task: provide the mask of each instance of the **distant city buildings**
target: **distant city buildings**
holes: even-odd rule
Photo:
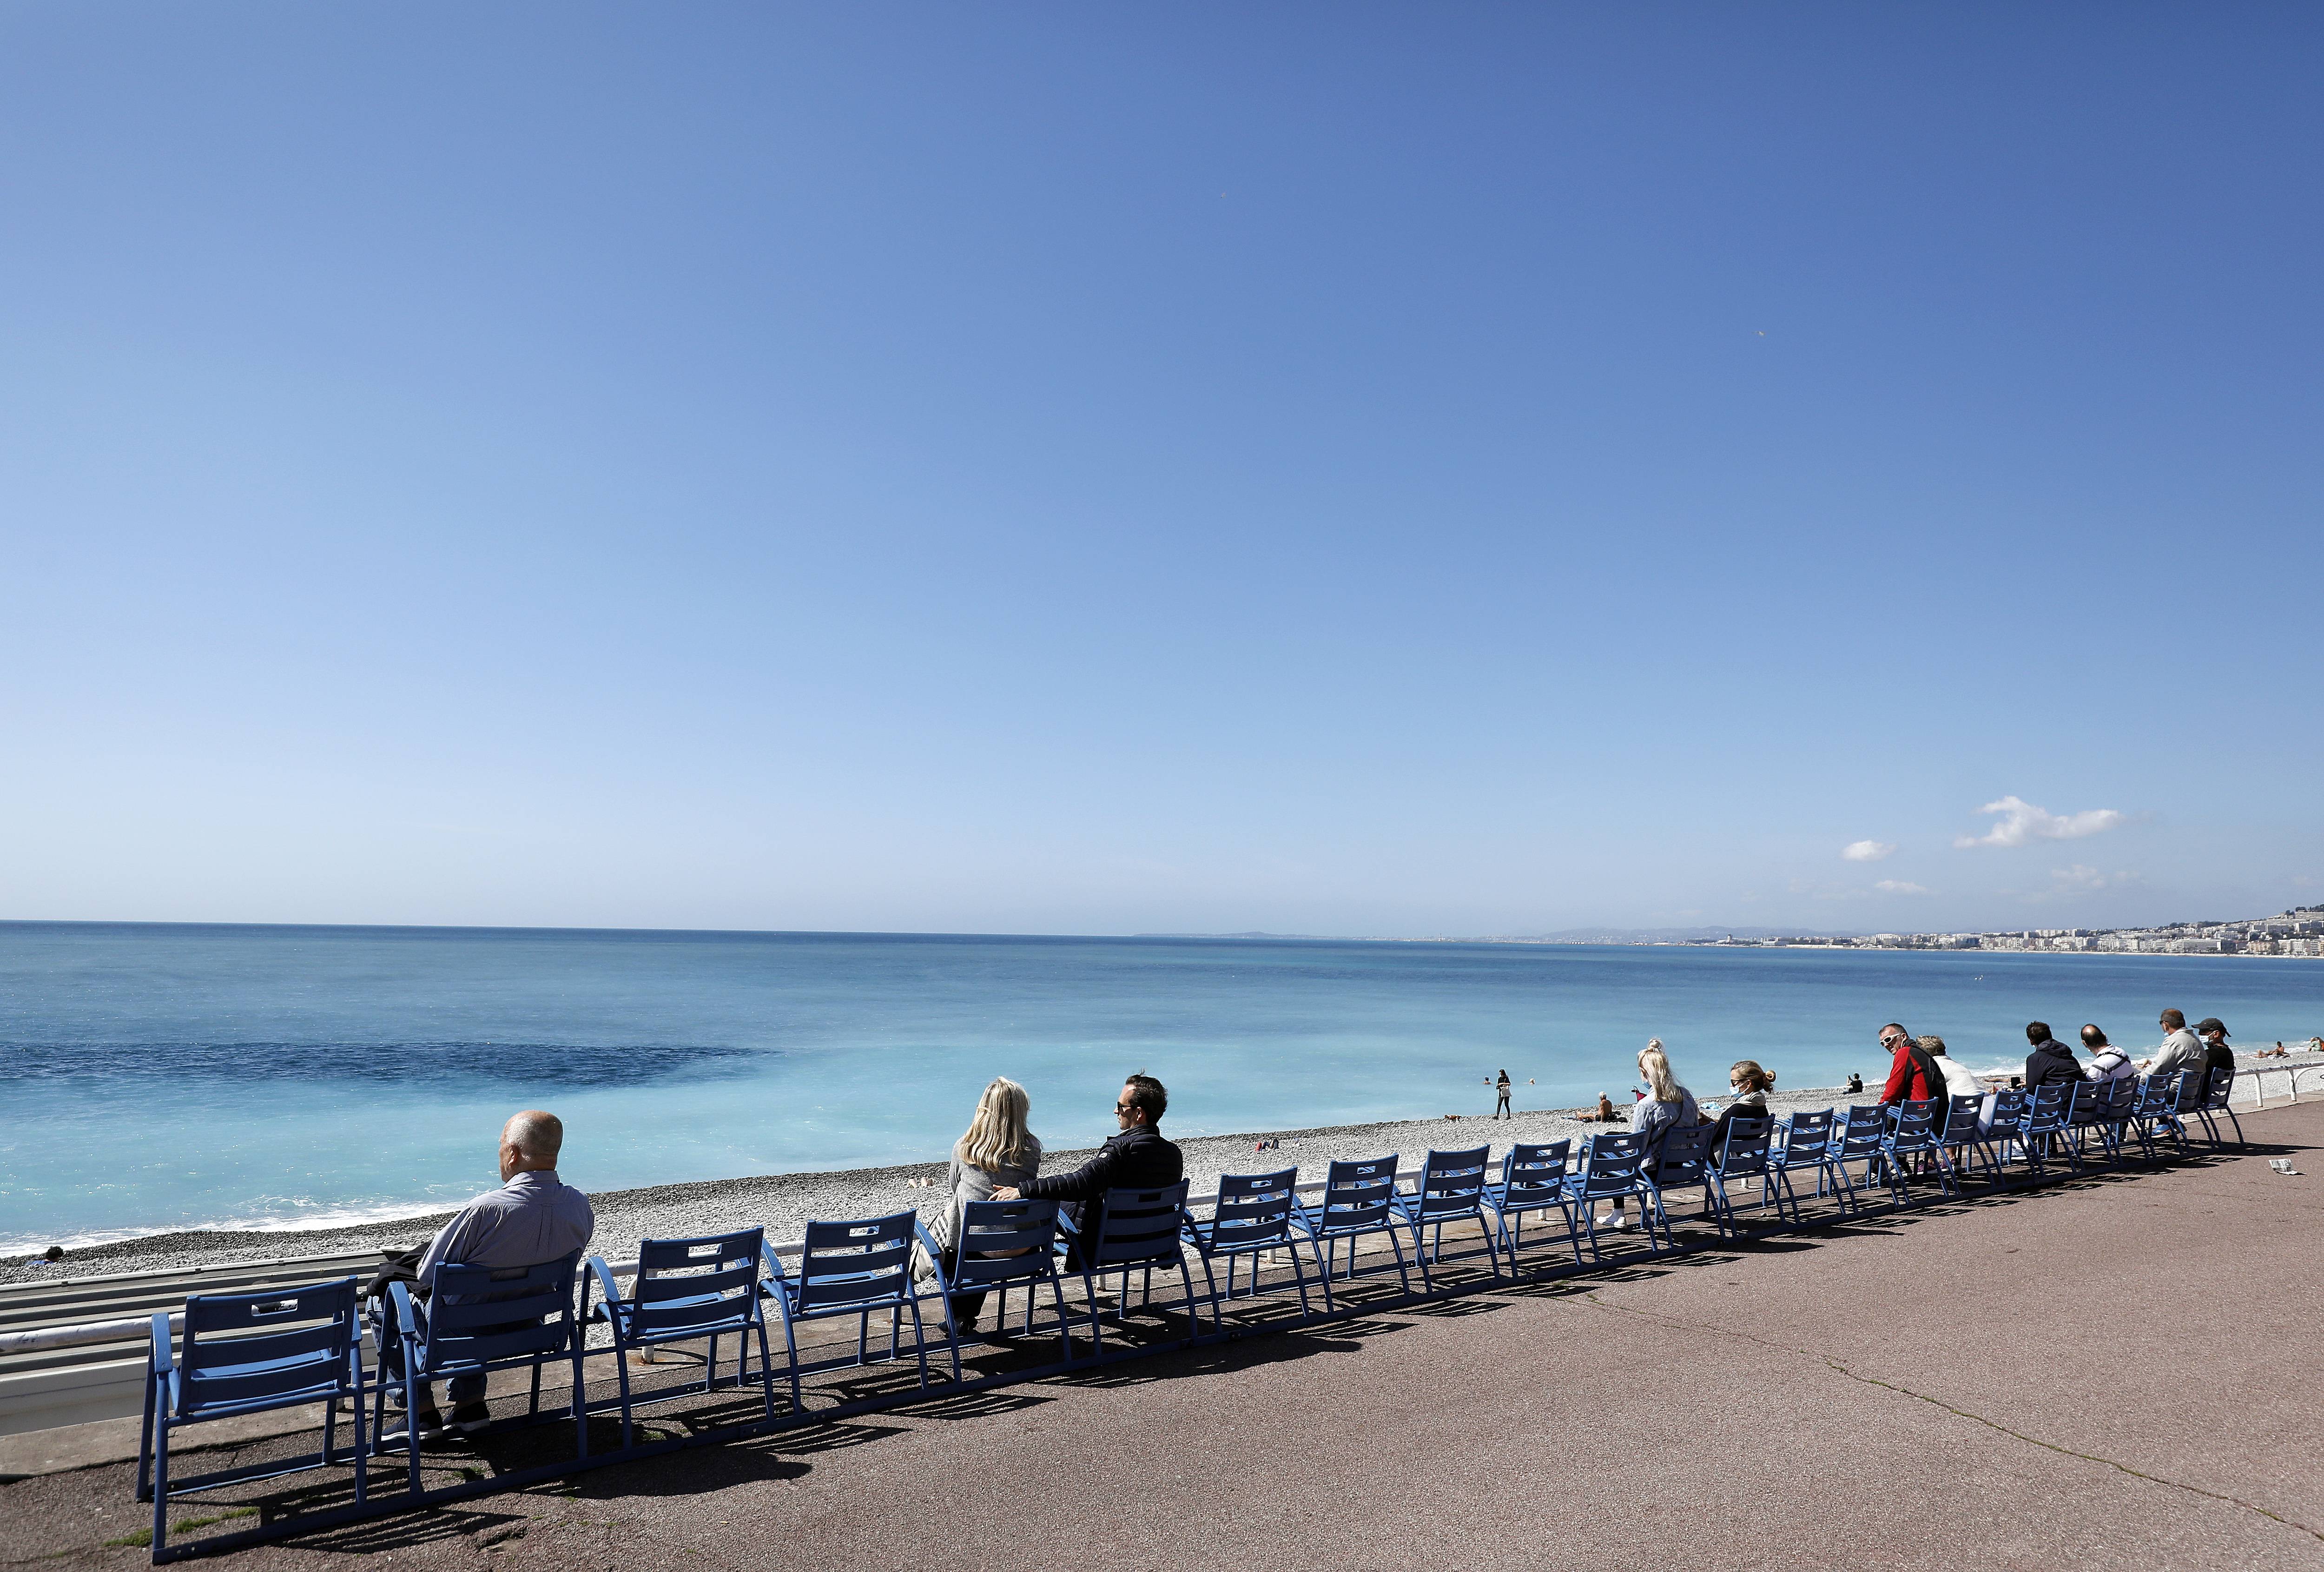
[[[2042,929],[1978,933],[1883,933],[1866,937],[1794,936],[1684,941],[1742,947],[1775,947],[2193,954],[2229,954],[2324,957],[2324,906],[2292,908],[2275,917],[2227,921],[2189,921],[2142,929]]]

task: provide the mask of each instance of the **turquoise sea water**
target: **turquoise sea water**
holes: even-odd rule
[[[567,1178],[588,1189],[939,1158],[995,1073],[1031,1088],[1035,1127],[1053,1147],[1101,1140],[1123,1073],[1147,1068],[1171,1087],[1170,1130],[1186,1134],[1288,1128],[1490,1108],[1485,1080],[1506,1067],[1522,1107],[1571,1105],[1631,1083],[1636,1049],[1657,1034],[1695,1088],[1720,1088],[1731,1060],[1752,1056],[1802,1087],[1886,1070],[1874,1035],[1888,1018],[1944,1035],[1965,1061],[1987,1067],[2023,1060],[2024,1021],[2099,1022],[2125,1043],[2152,1044],[2160,1006],[2224,1017],[2243,1044],[2324,1031],[2324,962],[2269,959],[1274,941],[0,923],[0,1250],[204,1225],[293,1225],[448,1206],[492,1184],[496,1127],[517,1106],[548,1105],[567,1122]]]

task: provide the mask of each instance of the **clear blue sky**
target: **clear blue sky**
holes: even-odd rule
[[[44,4],[0,11],[0,917],[1045,931],[1536,932],[1581,924],[1994,928],[2236,915],[2324,901],[2324,646],[2320,13],[2311,6],[521,6]]]

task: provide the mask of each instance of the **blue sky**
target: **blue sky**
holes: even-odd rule
[[[2324,901],[2319,293],[2321,15],[2304,7],[147,6],[24,4],[0,13],[0,917],[1032,931],[1541,932],[1581,924],[2001,928],[2235,915]]]

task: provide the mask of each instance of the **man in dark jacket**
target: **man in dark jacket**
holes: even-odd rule
[[[1181,1149],[1162,1136],[1157,1127],[1167,1107],[1167,1090],[1158,1080],[1141,1072],[1129,1076],[1114,1108],[1120,1129],[1090,1161],[1070,1172],[1036,1177],[1019,1188],[996,1188],[994,1199],[1056,1198],[1084,1238],[1093,1238],[1102,1225],[1104,1197],[1110,1189],[1157,1188],[1174,1184],[1184,1175]]]
[[[2052,1083],[2080,1084],[2085,1078],[2081,1067],[2070,1049],[2054,1040],[2047,1022],[2034,1022],[2026,1025],[2026,1035],[2033,1047],[2026,1062],[2024,1083],[2029,1092]]]
[[[2222,1022],[2215,1017],[2204,1019],[2197,1024],[2196,1031],[2204,1042],[2207,1068],[2207,1091],[2218,1085],[2222,1070],[2231,1076],[2236,1067],[2235,1054],[2227,1040],[2229,1034]]]

